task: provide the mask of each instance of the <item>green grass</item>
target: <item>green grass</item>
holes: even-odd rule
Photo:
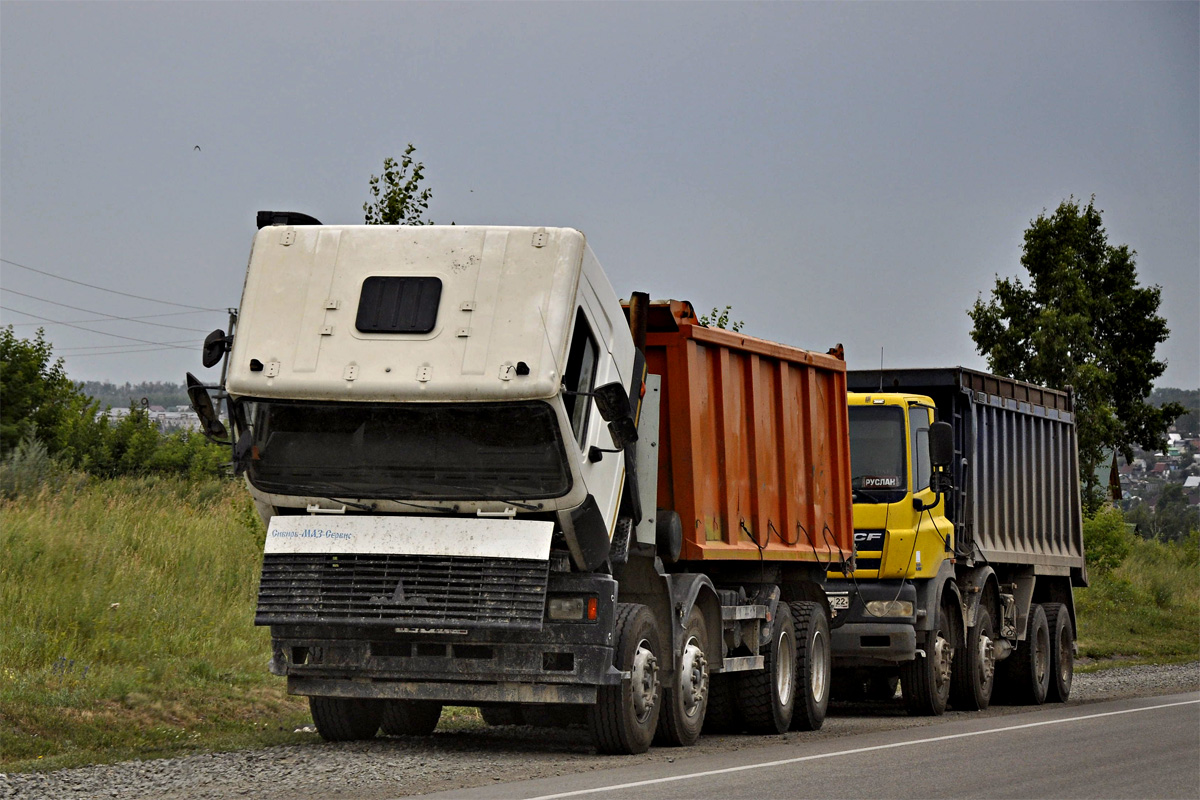
[[[146,478],[97,481],[58,493],[47,492],[0,503],[0,617],[6,621],[0,632],[0,769],[50,768],[135,757],[148,757],[309,738],[292,732],[309,721],[304,700],[286,696],[282,682],[264,670],[270,647],[267,631],[252,624],[263,531],[244,488],[232,482]]]
[[[0,652],[0,772],[42,769],[315,740],[315,734],[295,731],[311,723],[306,699],[286,695],[284,681],[266,672],[271,647],[267,629],[252,625],[265,531],[243,486],[238,482],[149,478],[78,482],[60,490],[0,502]],[[482,726],[475,708],[445,710],[442,729]]]
[[[1083,657],[1101,660],[1114,659],[1114,664],[1163,663],[1200,660],[1200,574],[1197,540],[1194,536],[1189,540],[1175,545],[1133,538],[1129,553],[1120,565],[1111,571],[1091,574],[1090,587],[1076,591],[1079,652]]]

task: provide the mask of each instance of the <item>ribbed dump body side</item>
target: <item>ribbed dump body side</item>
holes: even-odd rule
[[[939,418],[955,426],[956,459],[953,468],[954,489],[948,502],[948,516],[954,521],[960,550],[968,551],[979,562],[1035,565],[1038,574],[1070,574],[1077,585],[1086,585],[1075,420],[1072,398],[1066,393],[959,367],[941,369],[869,370],[848,372],[848,384],[854,392],[902,392],[930,396],[938,408]]]
[[[657,505],[677,511],[683,524],[683,560],[784,560],[839,564],[852,556],[853,544],[845,365],[840,355],[815,353],[698,324],[690,304],[672,301],[650,306],[646,354],[649,372],[663,376]]]

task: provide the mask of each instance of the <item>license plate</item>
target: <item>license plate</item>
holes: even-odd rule
[[[850,600],[849,596],[842,596],[832,595],[828,598],[829,600],[830,608],[837,610],[848,610],[850,605]]]

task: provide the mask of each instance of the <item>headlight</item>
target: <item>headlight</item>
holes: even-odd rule
[[[867,602],[866,607],[867,613],[872,616],[881,617],[909,617],[913,616],[913,603],[909,601],[902,601],[895,600],[891,601],[871,601]]]
[[[547,611],[548,619],[559,620],[583,620],[596,621],[598,608],[597,598],[591,597],[587,598],[579,597],[552,597],[548,600]]]

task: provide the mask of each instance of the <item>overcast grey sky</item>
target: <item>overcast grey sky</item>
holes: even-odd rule
[[[257,209],[297,209],[328,223],[360,224],[369,176],[412,141],[434,193],[429,215],[438,222],[571,226],[583,230],[617,290],[690,300],[701,310],[730,303],[748,333],[820,351],[843,341],[851,368],[895,366],[986,365],[974,351],[966,309],[1001,276],[1018,276],[1021,236],[1032,218],[1068,197],[1097,197],[1111,241],[1135,248],[1141,282],[1160,285],[1171,337],[1159,352],[1170,364],[1159,385],[1197,387],[1200,377],[1200,4],[1187,3],[606,3],[22,3],[0,2],[0,256],[24,266],[111,290],[208,309],[238,304]],[[112,294],[0,263],[1,321],[32,337],[36,316],[180,348],[110,354],[151,345],[43,322],[74,380],[181,380],[186,369],[200,373],[199,343],[226,315],[212,312],[146,320],[196,331],[85,319],[177,313],[188,309]]]

